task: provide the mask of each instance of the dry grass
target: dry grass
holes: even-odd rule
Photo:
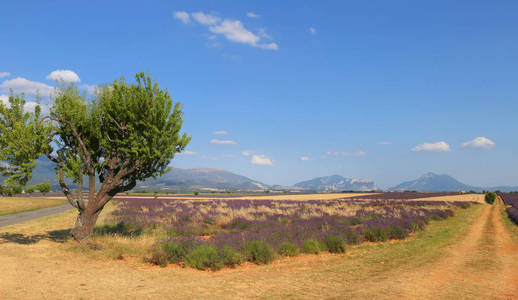
[[[360,196],[378,194],[376,193],[315,193],[311,194],[303,194],[281,195],[270,194],[264,195],[258,195],[244,196],[224,198],[230,200],[234,199],[239,200],[295,200],[299,201],[308,200],[329,200],[349,198]],[[161,199],[193,200],[204,200],[217,199],[217,197],[212,198],[192,196],[187,195],[183,196],[179,196],[177,195],[173,196],[169,195],[159,195],[158,198]],[[119,198],[140,198],[147,199],[152,197],[152,195],[138,195],[132,196],[120,195]]]
[[[4,215],[16,213],[29,211],[38,209],[66,204],[64,201],[58,200],[53,200],[40,198],[22,197],[0,197],[0,215]]]
[[[120,237],[95,237],[105,243],[106,249],[98,251],[82,248],[72,241],[62,241],[44,238],[32,243],[20,243],[0,238],[0,276],[2,283],[0,298],[14,299],[19,298],[69,298],[73,299],[86,298],[104,299],[127,298],[213,298],[231,299],[328,298],[398,298],[404,292],[399,285],[403,276],[440,256],[444,247],[454,242],[480,213],[481,207],[475,206],[466,210],[459,210],[457,217],[439,222],[434,222],[423,232],[406,241],[365,245],[350,248],[346,255],[305,255],[294,258],[283,258],[265,266],[246,264],[235,269],[227,269],[216,273],[199,271],[173,266],[161,268],[142,263],[140,253],[123,252],[133,248],[144,248],[147,244],[145,236],[133,239]],[[9,234],[34,235],[44,235],[51,231],[67,230],[74,223],[75,212],[66,212],[57,215],[5,228]],[[31,278],[29,283],[19,278]]]
[[[414,199],[413,201],[463,201],[472,202],[485,203],[484,198],[484,194],[463,194],[461,195],[441,196],[435,197],[431,197]]]
[[[300,201],[307,200],[330,200],[355,197],[366,195],[372,195],[377,193],[318,193],[314,194],[306,194],[284,195],[271,195],[251,196],[235,197],[231,199],[257,200],[265,199],[268,200],[296,200]]]

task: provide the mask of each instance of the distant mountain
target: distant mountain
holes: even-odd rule
[[[182,189],[193,190],[204,189],[209,190],[213,189],[218,190],[265,190],[271,188],[267,185],[255,180],[220,169],[207,168],[189,169],[173,168],[171,171],[156,179],[149,179],[143,182],[138,183],[136,188],[143,189]]]
[[[377,186],[372,180],[366,179],[357,179],[345,178],[339,175],[331,175],[333,176],[321,177],[315,178],[307,181],[299,182],[293,186],[306,190],[325,191],[342,191],[346,190],[363,191],[378,190]]]
[[[388,190],[397,191],[401,191],[408,190],[424,192],[443,192],[466,191],[470,191],[481,192],[485,190],[499,190],[503,192],[516,191],[518,187],[509,186],[489,187],[478,187],[465,184],[448,175],[440,175],[429,172],[414,180],[404,182],[394,187],[389,188]]]

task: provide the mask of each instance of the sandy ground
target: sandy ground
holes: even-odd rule
[[[284,195],[274,195],[276,194],[268,195],[242,196],[243,197],[223,197],[220,199],[233,200],[246,200],[250,199],[255,200],[321,200],[330,200],[354,197],[368,195],[377,194],[375,193],[317,193],[313,194],[306,194]],[[185,196],[173,196],[161,195],[157,198],[162,199],[194,200],[202,200],[219,199],[216,197],[207,197]],[[118,195],[117,197],[122,199],[125,198],[143,198],[141,199],[153,198],[153,195]],[[49,199],[65,199],[65,197],[49,197]]]
[[[76,214],[67,211],[59,216],[46,217],[43,222],[33,221],[9,227],[0,237],[0,299],[176,299],[301,299],[330,298],[375,299],[518,299],[518,243],[515,232],[511,232],[503,223],[498,207],[483,204],[477,211],[477,217],[459,233],[460,237],[447,247],[434,260],[419,260],[419,254],[410,259],[403,253],[414,240],[363,246],[348,251],[346,255],[305,255],[294,258],[280,259],[267,266],[246,264],[235,269],[226,269],[219,272],[204,272],[172,265],[166,268],[155,267],[145,263],[140,259],[126,259],[121,260],[95,259],[80,252],[70,250],[74,241],[64,241],[60,227],[72,225]],[[449,226],[440,230],[449,231]],[[36,232],[50,233],[45,235]]]
[[[401,275],[405,278],[399,280],[403,281],[404,298],[412,299],[427,299],[448,298],[454,296],[458,298],[487,299],[518,299],[518,243],[505,228],[497,205],[492,206],[486,206],[484,210],[462,239],[448,248],[444,256],[436,262],[421,269]]]
[[[473,202],[484,203],[484,194],[465,194],[461,195],[442,196],[434,197],[430,197],[414,199],[414,201],[466,201]]]

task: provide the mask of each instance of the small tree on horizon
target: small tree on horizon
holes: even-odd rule
[[[183,151],[191,138],[184,133],[180,134],[183,118],[180,102],[174,104],[167,90],[161,90],[156,82],[152,82],[149,76],[139,73],[136,77],[136,83],[129,84],[122,79],[100,87],[92,101],[86,101],[85,95],[79,93],[77,86],[61,84],[54,95],[49,117],[39,117],[39,106],[34,113],[23,113],[23,101],[16,107],[23,114],[27,114],[27,120],[11,127],[18,135],[26,131],[35,132],[34,136],[26,139],[27,154],[17,161],[13,160],[9,155],[0,156],[0,159],[13,166],[24,165],[25,176],[30,178],[37,158],[44,154],[54,163],[59,184],[69,203],[79,211],[75,226],[71,233],[76,240],[82,241],[91,235],[98,217],[105,205],[118,193],[133,189],[138,181],[151,177],[161,176],[169,170],[169,163],[176,153]],[[88,204],[83,200],[80,191],[74,196],[65,180],[66,176],[78,183],[78,191],[82,190],[82,176],[88,177]],[[6,152],[18,154],[19,143],[1,136],[10,134],[0,126],[0,147]],[[11,118],[13,106],[7,107],[0,103],[0,119]],[[102,185],[96,190],[96,177]]]
[[[50,192],[52,187],[50,183],[40,183],[36,185],[36,187],[40,193],[42,193],[45,197],[45,194]]]

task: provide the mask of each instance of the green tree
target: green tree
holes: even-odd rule
[[[29,152],[33,155],[21,161],[32,164],[27,173],[31,174],[35,159],[43,153],[56,164],[56,172],[59,184],[68,201],[79,212],[75,226],[71,233],[75,239],[81,241],[91,235],[98,217],[105,205],[118,193],[133,189],[138,181],[151,177],[161,176],[169,170],[169,165],[175,154],[184,150],[191,137],[180,133],[183,120],[183,113],[179,102],[174,104],[167,90],[163,90],[149,77],[140,72],[136,77],[136,82],[130,84],[123,79],[114,81],[99,88],[92,101],[87,101],[84,94],[80,94],[76,86],[61,84],[53,99],[50,116],[40,118],[39,113],[29,114],[27,125],[20,126],[24,129],[35,122],[35,136],[29,140],[36,143]],[[88,179],[88,203],[83,200],[80,193],[73,195],[65,180],[66,176],[80,183],[84,174]],[[12,148],[10,141],[0,141],[0,146]],[[96,177],[101,185],[96,190]]]
[[[27,186],[25,191],[30,195],[36,191],[36,187],[34,186]]]
[[[40,193],[41,192],[44,196],[47,192],[48,194],[51,190],[51,184],[49,183],[40,183],[36,185],[36,187]]]
[[[24,95],[14,95],[11,90],[7,106],[0,102],[0,175],[7,178],[4,183],[4,191],[10,190],[12,192],[17,191],[32,179],[32,170],[35,166],[35,161],[45,150],[47,146],[45,141],[50,132],[49,126],[41,126],[40,121],[40,108],[38,105],[33,112],[24,112],[24,106],[25,102]]]

